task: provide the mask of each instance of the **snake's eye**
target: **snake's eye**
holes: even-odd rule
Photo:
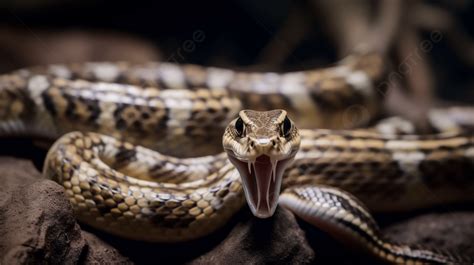
[[[236,120],[235,125],[235,127],[237,134],[239,137],[243,137],[244,135],[245,126],[244,125],[243,121],[240,117]]]
[[[281,126],[281,135],[284,137],[288,137],[290,135],[292,126],[292,123],[288,117],[285,117],[285,118]]]

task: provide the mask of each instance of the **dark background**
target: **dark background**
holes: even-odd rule
[[[25,0],[21,1],[1,1],[0,10],[0,72],[50,61],[34,59],[35,55],[28,52],[50,54],[54,62],[61,62],[102,59],[104,53],[130,39],[142,41],[160,53],[160,60],[262,70],[292,70],[326,65],[349,51],[337,52],[337,44],[323,10],[318,5],[318,1],[173,1],[82,1]],[[474,8],[472,1],[415,1],[403,11],[421,22],[413,26],[421,39],[426,38],[431,30],[442,30],[444,38],[428,54],[427,58],[434,81],[434,88],[444,99],[472,101],[473,43],[463,50],[452,47],[461,41],[451,34],[452,29],[461,32],[462,39],[472,40],[474,30],[472,15]],[[53,43],[58,44],[54,37],[66,42],[62,34],[76,34],[91,33],[96,35],[84,37],[84,45],[94,45],[92,40],[108,34],[120,34],[118,39],[96,45],[94,52],[81,58],[63,54]],[[300,15],[307,30],[297,41],[289,34],[285,36],[276,35],[284,24],[290,12],[296,8],[302,10]],[[197,30],[204,34],[204,40],[188,47],[187,52],[182,49]],[[115,60],[128,59],[135,52],[132,47],[127,54],[119,53],[105,59]],[[272,42],[280,43],[280,52],[268,54],[268,45]],[[434,9],[435,13],[427,15],[415,9],[416,4]],[[447,13],[453,22],[437,15],[438,10]],[[296,24],[291,31],[297,35],[303,26]],[[357,1],[376,7],[378,1]],[[337,8],[350,8],[341,1],[334,1],[343,3]],[[453,25],[443,29],[448,23]],[[395,37],[394,43],[400,42]],[[64,49],[68,51],[67,42]]]

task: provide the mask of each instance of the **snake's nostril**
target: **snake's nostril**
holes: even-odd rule
[[[277,144],[275,140],[272,140],[272,146],[275,147],[277,146]]]
[[[251,140],[250,143],[250,147],[253,148],[254,148],[255,144],[253,140]]]

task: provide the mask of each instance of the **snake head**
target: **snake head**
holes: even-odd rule
[[[229,159],[237,169],[241,177],[247,202],[253,214],[260,218],[266,218],[272,216],[275,211],[278,201],[283,174],[284,171],[293,160],[299,148],[300,142],[300,137],[297,129],[287,115],[286,111],[282,110],[261,111],[241,110],[237,118],[230,122],[226,129],[223,138],[223,147],[227,154]]]

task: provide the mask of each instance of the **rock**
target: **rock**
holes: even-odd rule
[[[89,228],[89,230],[106,242],[112,245],[136,264],[147,264],[160,262],[166,264],[252,264],[276,263],[293,264],[308,264],[314,261],[314,252],[306,241],[304,232],[298,225],[293,215],[285,209],[278,209],[274,218],[263,220],[258,219],[252,216],[246,207],[236,215],[225,227],[210,235],[194,241],[174,244],[170,243],[156,244],[123,239]]]
[[[84,260],[84,264],[134,264],[129,259],[124,257],[119,253],[117,249],[109,245],[94,235],[88,232],[82,230],[82,236],[86,241],[89,247],[85,256]]]
[[[86,245],[86,241],[82,238],[80,228],[71,214],[71,208],[63,193],[62,187],[49,180],[42,179],[38,172],[35,172],[33,166],[28,162],[9,159],[0,160],[2,174],[1,178],[4,185],[0,185],[0,232],[3,236],[0,245],[0,252],[3,264],[24,263],[38,263],[42,262],[53,263],[61,263],[78,261]]]
[[[280,207],[272,218],[262,219],[251,217],[245,221],[238,224],[230,233],[225,240],[209,252],[190,263],[193,264],[263,264],[267,263],[274,264],[307,264],[314,263],[315,253],[306,240],[304,231],[299,226],[293,214],[287,210]]]
[[[40,174],[29,161],[9,158],[0,158],[0,178],[2,182],[0,186],[0,236],[0,264],[36,264],[40,263],[57,264],[93,263],[103,261],[119,261],[123,263],[128,260],[121,256],[117,251],[93,236],[82,232],[73,215],[71,206],[64,195],[63,187],[50,180],[43,179]]]
[[[421,215],[392,225],[384,229],[384,233],[391,239],[398,242],[435,248],[474,257],[474,212],[453,212],[451,213],[437,213]]]

